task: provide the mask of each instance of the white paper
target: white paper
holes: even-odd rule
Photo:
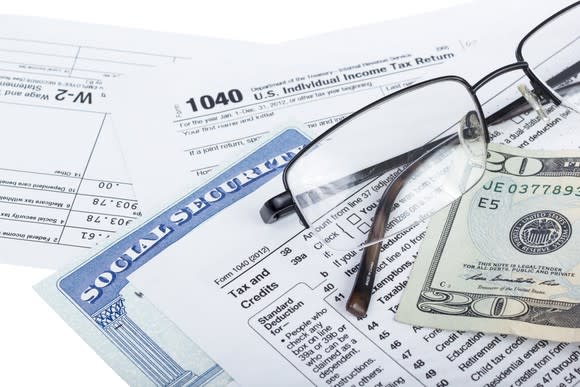
[[[479,39],[485,39],[489,28],[498,29],[523,36],[529,26],[567,1],[557,1],[548,5],[519,1],[507,2],[493,1],[467,5],[413,18],[387,22],[296,41],[270,48],[264,56],[244,55],[226,66],[216,64],[211,71],[199,71],[187,65],[162,70],[143,76],[126,77],[115,83],[115,123],[136,189],[143,206],[150,208],[169,200],[187,183],[192,187],[198,185],[209,171],[277,126],[293,121],[306,123],[305,130],[315,136],[347,115],[372,101],[426,77],[447,74],[442,64],[451,62],[460,56]],[[499,61],[514,61],[515,46],[510,57],[478,58],[477,68],[481,77]],[[526,17],[512,17],[524,5],[529,11]],[[155,92],[138,94],[134,91],[144,87]]]
[[[242,385],[256,386],[337,385],[501,385],[536,386],[538,382],[547,385],[572,385],[580,379],[580,346],[505,335],[486,335],[480,332],[457,332],[408,326],[394,321],[397,306],[419,246],[425,234],[425,225],[420,225],[404,235],[387,241],[388,249],[381,255],[371,307],[366,318],[358,319],[346,312],[345,303],[353,283],[361,253],[330,251],[311,230],[302,228],[294,215],[270,225],[261,223],[257,212],[261,204],[282,189],[281,180],[275,179],[206,222],[202,226],[159,254],[157,259],[129,278],[159,308]],[[355,195],[346,207],[349,214],[361,215],[360,208],[373,204]]]
[[[345,311],[345,302],[353,283],[361,253],[331,251],[317,238],[312,230],[301,227],[296,216],[289,216],[271,225],[262,224],[257,212],[263,202],[283,189],[280,179],[275,179],[221,213],[161,253],[162,258],[152,262],[130,278],[165,313],[216,360],[242,385],[262,386],[275,385],[472,385],[573,385],[580,379],[580,346],[505,335],[488,335],[478,332],[456,332],[408,326],[394,321],[394,316],[417,250],[425,234],[425,223],[384,242],[386,249],[381,255],[371,307],[366,318],[357,319]],[[358,223],[368,221],[361,210],[374,202],[365,198],[363,189],[329,215],[344,216],[342,226],[355,228]],[[563,147],[563,133],[570,134],[580,117],[566,114],[560,107],[556,114],[568,117],[534,143],[535,147]],[[497,139],[503,140],[535,119],[533,114],[524,114],[495,128]],[[488,49],[476,51],[479,59],[493,54],[494,45],[486,45]],[[515,49],[519,37],[502,42],[500,52],[511,43]],[[372,190],[380,188],[374,181],[364,188]],[[486,92],[492,94],[501,91],[492,85]],[[204,318],[192,313],[193,308],[203,314]],[[239,353],[244,354],[244,361],[240,361]]]
[[[340,382],[373,385],[462,385],[508,382],[524,386],[534,386],[545,378],[547,385],[577,381],[580,376],[577,366],[580,355],[580,345],[541,341],[505,335],[487,335],[477,332],[455,332],[415,327],[398,323],[393,319],[418,247],[425,234],[424,224],[400,238],[389,241],[389,247],[381,257],[372,304],[367,317],[358,320],[345,311],[345,302],[353,283],[360,254],[335,252],[325,247],[313,233],[300,227],[294,215],[269,226],[260,222],[257,211],[261,204],[282,188],[279,180],[274,181],[222,212],[166,250],[129,280],[138,287],[179,326],[227,370],[240,384],[253,386],[336,385]],[[359,209],[370,203],[363,202],[348,210],[361,216]]]
[[[254,45],[237,42],[23,17],[1,16],[0,21],[0,117],[2,128],[2,148],[0,162],[0,262],[54,268],[66,263],[137,218],[140,212],[112,126],[111,116],[105,102],[109,96],[107,84],[112,78],[182,61],[187,61],[203,52],[206,63],[228,55],[237,55]],[[195,68],[204,69],[200,61],[196,61]]]

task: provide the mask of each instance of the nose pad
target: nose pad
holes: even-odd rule
[[[517,86],[517,88],[524,98],[543,121],[548,121],[548,116],[542,105],[539,98],[534,92],[529,90],[525,84],[521,84]]]
[[[472,110],[467,113],[461,121],[459,135],[459,140],[468,158],[467,162],[470,167],[480,167],[485,164],[486,156],[486,142],[484,130],[478,114],[477,112]]]
[[[483,135],[483,130],[477,114],[475,111],[469,111],[465,116],[461,122],[461,127],[460,129],[462,134],[462,138],[466,140],[474,140],[478,138]]]

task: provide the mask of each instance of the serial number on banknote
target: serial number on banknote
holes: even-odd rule
[[[580,197],[580,186],[564,185],[538,184],[507,184],[504,182],[491,180],[482,186],[482,190],[489,191],[500,193],[523,194],[563,195],[566,196],[572,195]]]

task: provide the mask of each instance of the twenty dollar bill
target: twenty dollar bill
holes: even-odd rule
[[[432,218],[396,317],[398,321],[416,325],[456,330],[475,330],[519,335],[566,342],[580,341],[580,151],[557,152],[533,151],[495,145],[490,145],[486,172],[480,182],[462,197]]]

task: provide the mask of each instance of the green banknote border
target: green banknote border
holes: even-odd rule
[[[415,305],[417,309],[424,313],[454,316],[461,316],[475,318],[488,318],[518,321],[549,326],[572,328],[580,328],[580,303],[572,303],[560,301],[552,301],[520,296],[508,296],[500,294],[483,294],[467,292],[460,292],[450,291],[433,286],[433,280],[442,258],[442,254],[454,223],[462,198],[458,198],[448,206],[448,213],[434,252],[421,290],[419,294]],[[476,301],[494,297],[497,299],[499,303],[512,302],[519,302],[526,307],[521,314],[513,316],[485,315],[475,312],[472,306]],[[431,304],[435,306],[439,304],[439,308],[435,307],[427,310],[423,306]]]

